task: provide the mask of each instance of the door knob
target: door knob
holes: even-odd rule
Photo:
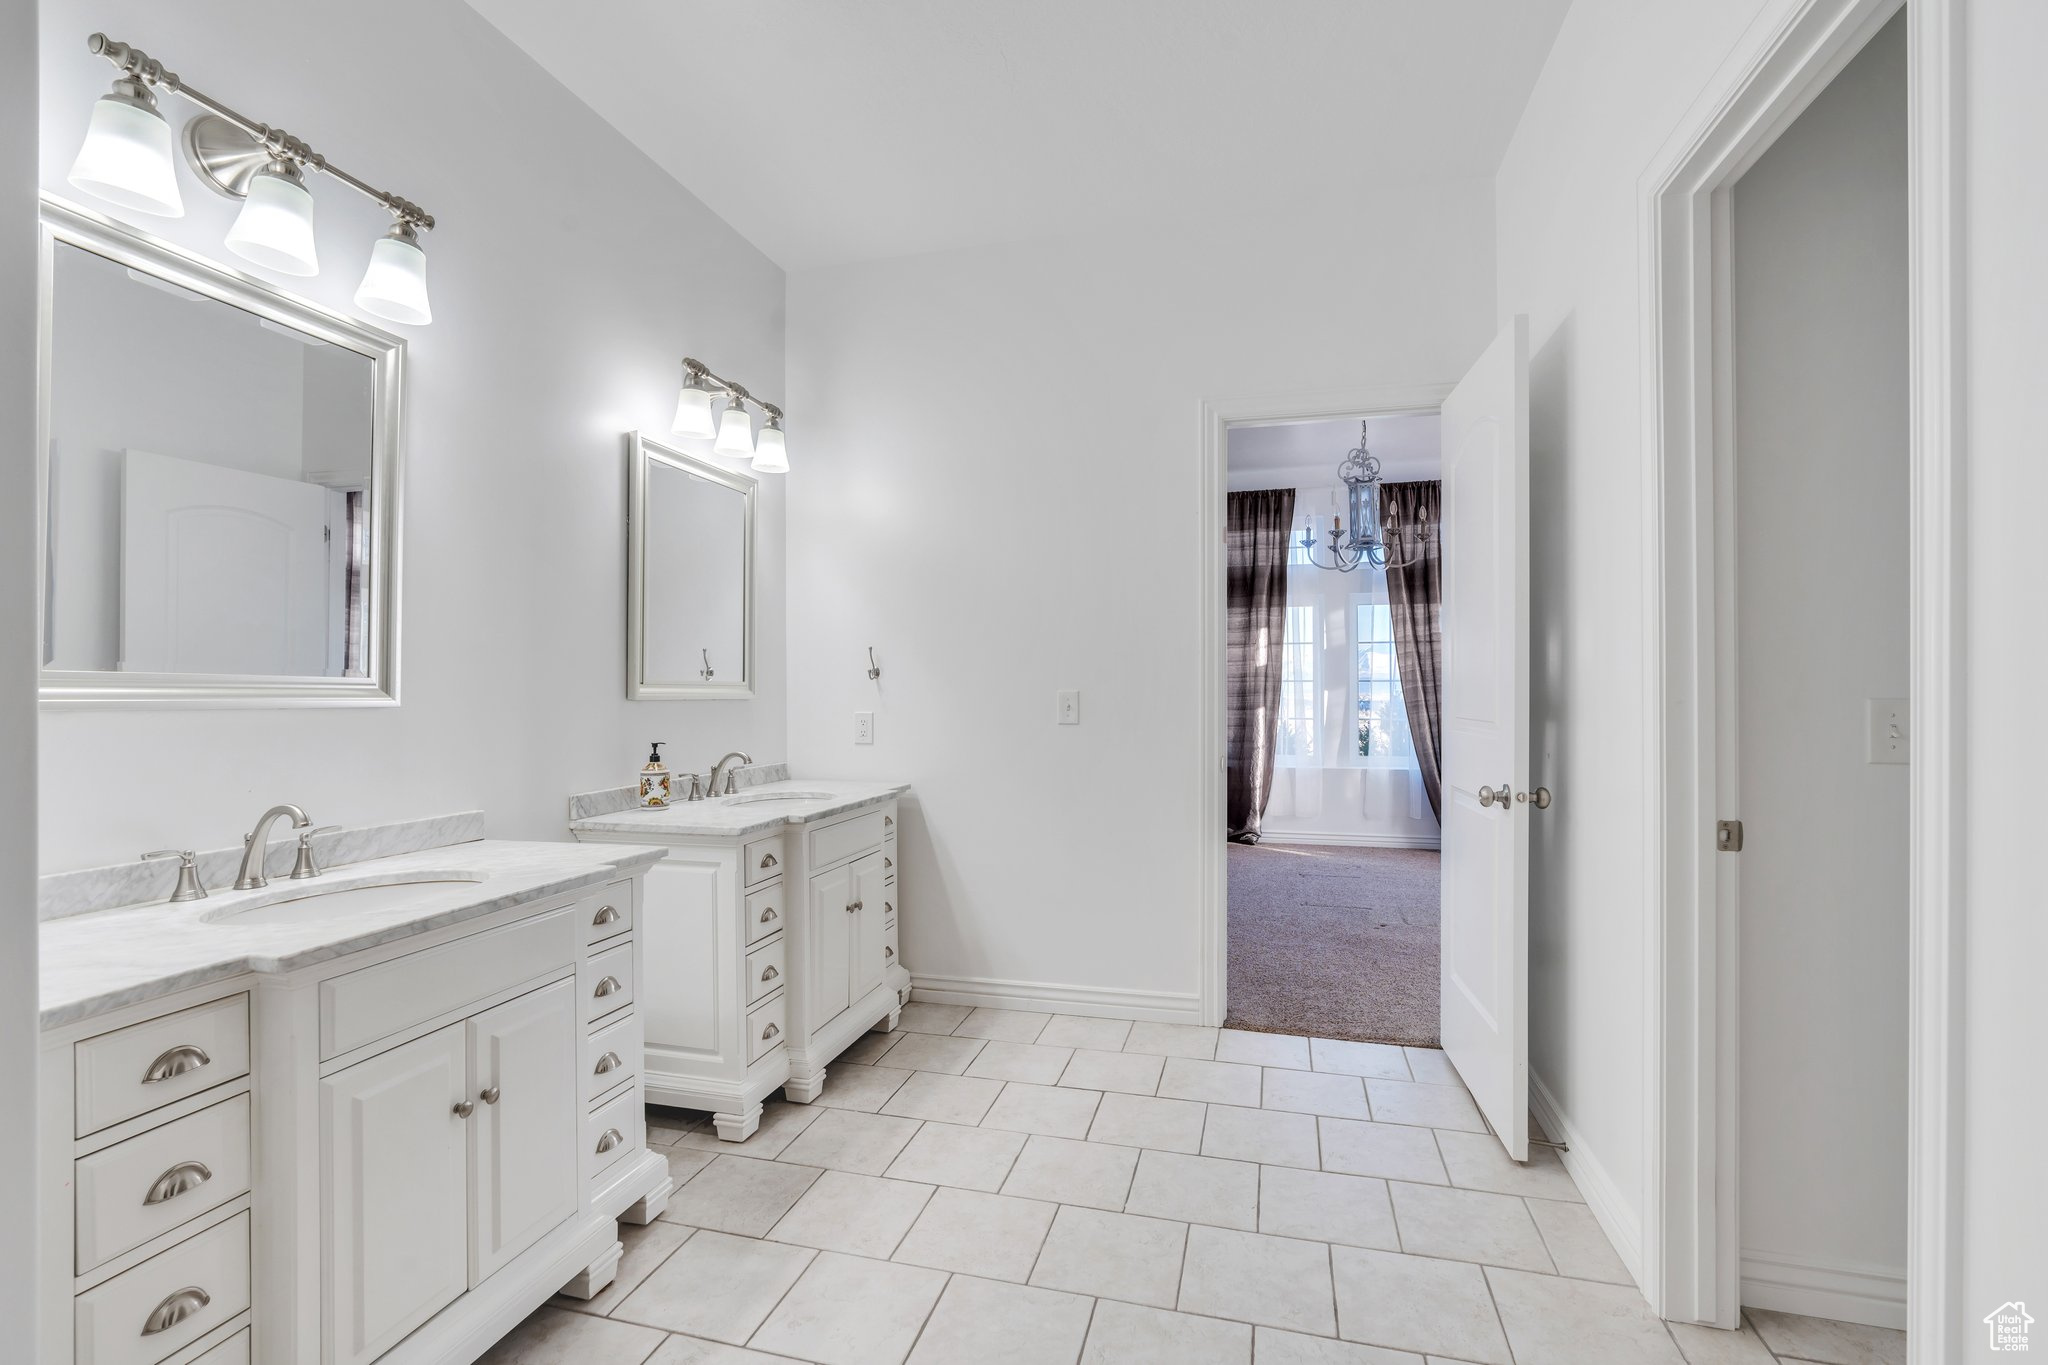
[[[1483,808],[1498,805],[1505,814],[1511,802],[1511,788],[1505,784],[1498,790],[1490,786],[1481,786],[1478,791],[1479,803]]]
[[[1551,794],[1547,787],[1539,786],[1532,792],[1522,792],[1517,794],[1516,801],[1533,804],[1536,809],[1541,810],[1548,809],[1552,800]]]

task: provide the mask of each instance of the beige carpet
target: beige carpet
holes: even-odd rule
[[[1248,1030],[1424,1046],[1439,1044],[1439,854],[1433,850],[1298,846],[1267,844],[1229,846],[1228,911],[1228,1026]]]

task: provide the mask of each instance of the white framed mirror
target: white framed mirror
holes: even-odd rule
[[[46,197],[41,210],[38,446],[41,696],[51,706],[229,707],[391,705],[398,701],[398,547],[404,341],[94,214]]]
[[[636,432],[628,436],[629,484],[627,696],[632,699],[743,698],[755,694],[754,556],[756,478],[685,453]]]

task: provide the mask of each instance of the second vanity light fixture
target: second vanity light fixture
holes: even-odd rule
[[[71,184],[120,207],[170,217],[184,215],[171,151],[172,133],[156,102],[155,89],[176,93],[206,111],[185,125],[182,140],[187,161],[207,185],[244,204],[224,242],[231,251],[255,264],[287,275],[312,276],[319,271],[313,228],[314,201],[304,181],[307,170],[330,177],[385,206],[396,219],[390,231],[372,244],[367,270],[355,295],[355,304],[378,317],[414,326],[432,321],[426,285],[426,262],[417,231],[434,227],[436,219],[411,201],[377,188],[333,165],[300,138],[246,117],[190,86],[143,51],[95,32],[87,48],[121,70],[110,93],[96,101],[85,141],[68,177]]]
[[[735,457],[751,457],[753,470],[765,473],[786,473],[789,468],[782,425],[783,411],[777,406],[755,397],[741,385],[713,374],[701,361],[685,357],[682,362],[685,371],[672,431],[681,437],[714,438],[713,453]],[[765,421],[757,437],[746,404],[752,403],[762,409]],[[722,394],[726,400],[722,412],[714,419],[714,399]]]

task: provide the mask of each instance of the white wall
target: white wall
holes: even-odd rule
[[[952,253],[797,273],[791,279],[789,386],[807,433],[790,482],[790,751],[799,773],[900,775],[916,784],[920,815],[906,832],[906,961],[916,975],[1069,985],[1111,993],[1160,992],[1162,1007],[1192,1010],[1198,986],[1198,867],[1219,833],[1200,826],[1197,528],[1202,399],[1455,381],[1493,333],[1489,187],[1467,182],[1420,187],[1369,221],[1303,221],[1250,237],[1196,222],[1142,235]],[[1081,725],[1055,725],[1055,691],[1081,689]],[[852,746],[854,711],[876,712],[875,745]],[[870,643],[884,668],[878,685],[865,678]]]
[[[0,1108],[0,1169],[17,1174],[0,1184],[0,1318],[14,1342],[35,1341],[38,1194],[35,1182],[20,1175],[35,1170],[35,1111],[19,1097],[35,1094],[37,1053],[37,929],[33,906],[37,815],[35,796],[35,681],[38,662],[34,560],[35,212],[36,9],[33,0],[0,0],[0,752],[8,760],[0,764],[0,892],[11,911],[0,915],[0,1093],[17,1098]]]
[[[1871,41],[1732,189],[1740,762],[1739,813],[1747,835],[1740,861],[1740,1231],[1746,1304],[1903,1326],[1906,1256],[1908,964],[1908,767],[1867,761],[1866,700],[1908,696],[1908,311],[1906,42],[1902,16]],[[1787,1283],[1789,1265],[1892,1277],[1890,1305],[1818,1299]]]
[[[425,237],[437,321],[406,332],[409,348],[401,707],[374,711],[48,712],[42,721],[42,868],[56,870],[128,858],[146,847],[227,847],[271,801],[298,800],[322,823],[355,823],[481,806],[497,835],[562,838],[567,793],[631,781],[651,739],[670,739],[675,766],[694,767],[733,747],[776,759],[783,747],[782,493],[773,479],[762,496],[759,595],[762,685],[753,701],[627,703],[623,686],[625,431],[666,431],[684,354],[695,355],[772,399],[782,392],[783,274],[458,0],[283,6],[224,0],[165,6],[145,0],[45,0],[41,30],[42,185],[76,199],[64,180],[94,99],[108,88],[113,69],[84,48],[96,28],[148,50],[202,89],[307,139],[354,172],[427,205],[442,225]],[[389,218],[366,200],[315,178],[323,275],[287,286],[346,313],[369,247]],[[234,206],[181,172],[187,217],[143,222],[147,230],[220,261]]]
[[[2040,679],[2048,674],[2048,590],[2039,568],[2041,510],[2048,505],[2048,463],[2041,460],[2041,370],[2048,357],[2048,263],[2042,253],[2041,224],[2048,221],[2048,182],[2022,168],[2037,163],[2048,106],[2039,57],[2048,50],[2048,8],[2033,0],[1969,0],[1965,6],[1965,253],[1968,275],[1962,343],[1968,374],[1960,396],[1967,433],[1964,694],[1960,702],[1967,726],[1962,872],[1967,908],[1963,990],[1966,1048],[1961,1148],[1966,1178],[1959,1356],[1970,1361],[2011,1359],[1988,1351],[1979,1317],[2011,1298],[2033,1305],[2035,1351],[2048,1336],[2048,1236],[2048,1180],[2042,1179],[2042,1132],[2048,1125],[2048,1096],[2040,1085],[2042,1041],[2048,1037],[2048,994],[2041,989],[2043,963],[2048,963],[2048,917],[2042,914],[2039,793],[2042,770]]]

